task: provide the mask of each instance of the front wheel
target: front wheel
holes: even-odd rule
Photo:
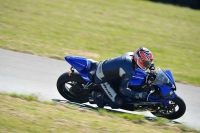
[[[161,117],[163,117],[169,119],[177,119],[184,115],[185,111],[186,111],[186,107],[185,103],[181,98],[177,96],[177,97],[174,98],[170,100],[169,104],[164,108],[164,111],[163,109],[159,109],[155,112],[150,112],[156,116]]]
[[[83,87],[87,82],[77,73],[76,72],[72,73],[71,72],[67,72],[65,73],[64,73],[58,78],[57,83],[57,88],[59,93],[66,99],[72,102],[83,103],[88,102],[89,99],[88,98],[89,94],[88,90],[84,90]]]

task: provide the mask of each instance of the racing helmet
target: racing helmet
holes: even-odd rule
[[[140,68],[145,71],[146,70],[150,67],[153,60],[153,55],[151,51],[144,47],[141,47],[139,48],[135,51],[133,59],[138,66]]]

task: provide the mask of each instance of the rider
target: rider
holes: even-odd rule
[[[120,93],[130,98],[141,100],[145,100],[147,97],[147,92],[136,92],[128,88],[129,80],[131,79],[133,72],[136,68],[139,68],[145,71],[148,69],[153,70],[155,69],[153,61],[153,55],[150,50],[144,47],[141,47],[134,52],[129,52],[122,55],[118,57],[99,62],[99,63],[96,69],[95,78],[95,82],[101,90],[102,92],[93,91],[92,93],[92,97],[93,97],[98,107],[103,108],[107,103],[110,107],[115,108],[120,108],[123,102],[119,95],[115,92],[112,85],[112,81],[119,79],[120,79],[121,83],[120,82],[119,93]],[[143,84],[144,85],[150,84],[154,81],[151,79],[155,79],[156,75],[155,74],[150,72],[145,78],[146,79]]]

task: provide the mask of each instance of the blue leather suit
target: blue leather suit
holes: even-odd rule
[[[133,91],[128,88],[128,84],[133,72],[135,68],[135,64],[133,61],[133,52],[128,52],[118,57],[109,59],[101,62],[98,64],[95,76],[95,82],[101,89],[111,101],[108,104],[113,108],[119,108],[122,104],[122,100],[114,90],[112,86],[111,81],[118,79],[122,79],[119,81],[121,81],[119,89],[120,93],[121,93],[129,97],[133,97],[135,95],[135,91]]]

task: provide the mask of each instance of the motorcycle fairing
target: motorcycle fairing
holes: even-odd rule
[[[160,84],[164,85],[169,86],[174,89],[175,89],[175,83],[173,79],[172,81],[173,78],[172,77],[170,78],[169,74],[170,75],[172,76],[171,72],[169,70],[165,71],[161,70],[163,69],[158,68],[157,71],[157,75],[155,81],[154,79],[154,84],[157,84],[155,85]]]
[[[66,55],[65,60],[78,71],[85,81],[90,82],[92,81],[88,78],[88,74],[91,70],[91,65],[92,61],[87,59],[83,57],[75,56],[67,56]]]
[[[146,72],[142,70],[139,68],[138,68],[133,71],[133,75],[129,82],[129,85],[132,86],[137,86],[141,85],[144,81],[145,80]]]
[[[169,104],[169,100],[172,98],[175,98],[177,96],[175,92],[174,93],[175,86],[175,82],[173,78],[172,74],[170,70],[167,70],[163,71],[162,69],[158,68],[157,71],[157,76],[154,82],[154,83],[159,89],[161,93],[161,99],[156,99],[158,98],[153,97],[153,95],[149,95],[147,101],[152,102],[160,102],[164,105],[165,105]],[[129,85],[139,85],[145,80],[146,72],[145,72],[140,69],[136,69],[133,74],[133,76],[130,81]],[[130,102],[130,99],[126,98],[124,98],[125,101]]]
[[[79,72],[85,73],[89,71],[91,67],[91,62],[85,58],[84,57],[74,56],[67,56],[66,55],[65,60],[71,65]]]
[[[79,72],[83,79],[88,82],[92,82],[88,77],[88,73],[81,73]]]
[[[171,97],[172,95],[176,95],[173,90],[172,90],[170,86],[165,85],[161,84],[157,84],[157,85],[159,88],[162,95],[162,98],[165,99]]]
[[[168,94],[166,93],[165,98],[157,99],[150,95],[148,98],[148,99],[147,99],[149,102],[159,102],[162,103],[165,106],[165,105],[168,105],[170,100],[174,98],[177,97],[177,94],[174,92],[173,91],[170,91],[171,93],[169,93]],[[161,89],[164,90],[165,88]],[[172,92],[173,92],[173,93]],[[166,97],[167,96],[167,97]]]
[[[173,90],[174,88],[176,91],[176,89],[175,81],[172,74],[170,70],[164,70],[164,72],[173,84],[174,86]]]

